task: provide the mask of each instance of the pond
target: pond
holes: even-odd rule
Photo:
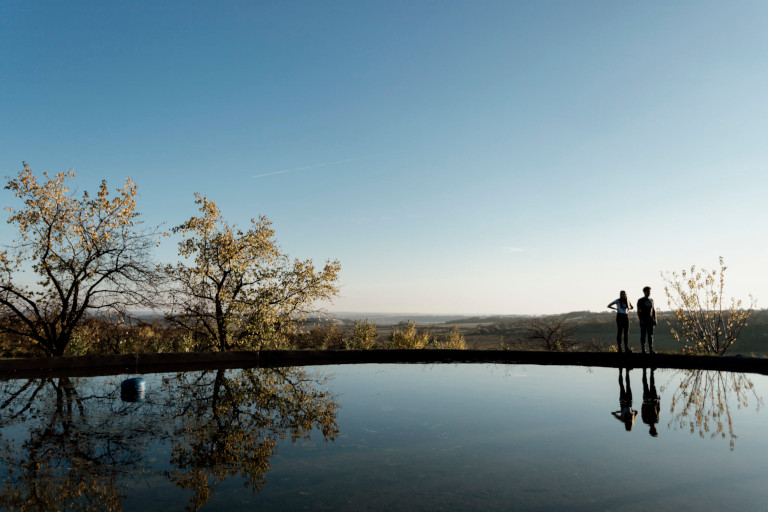
[[[478,364],[406,365],[393,364],[212,371],[146,375],[143,395],[121,396],[120,385],[125,376],[2,380],[0,399],[0,508],[55,510],[72,504],[74,510],[241,510],[400,510],[764,510],[768,494],[763,475],[768,474],[768,417],[761,411],[768,388],[768,376],[700,370],[662,370]]]

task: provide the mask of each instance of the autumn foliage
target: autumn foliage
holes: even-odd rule
[[[682,345],[684,350],[690,353],[724,355],[731,347],[745,326],[754,306],[754,300],[745,308],[741,300],[725,298],[724,291],[726,266],[722,257],[719,259],[720,269],[712,271],[692,267],[679,273],[674,272],[661,274],[666,282],[665,291],[672,309],[676,323],[670,325],[673,336]]]
[[[251,220],[250,229],[242,230],[228,224],[215,203],[198,194],[196,198],[200,213],[172,230],[184,238],[179,244],[179,254],[184,260],[165,268],[170,280],[170,311],[168,319],[189,332],[200,349],[220,350],[281,348],[288,334],[295,332],[297,322],[314,310],[317,302],[331,300],[338,291],[336,284],[340,267],[339,261],[327,261],[322,269],[316,269],[312,260],[291,260],[278,249],[269,220],[265,217]]]
[[[225,222],[217,205],[203,195],[195,195],[201,213],[171,230],[180,237],[178,263],[161,265],[151,261],[151,250],[159,243],[160,232],[145,227],[136,208],[137,185],[128,178],[123,187],[111,191],[103,180],[95,195],[71,193],[69,183],[76,175],[71,171],[38,178],[25,162],[23,170],[5,186],[22,202],[18,209],[10,208],[9,223],[16,227],[19,235],[0,256],[0,348],[4,354],[31,355],[87,354],[97,347],[102,351],[118,353],[172,349],[191,350],[222,350],[282,348],[297,330],[297,323],[336,295],[340,262],[329,261],[317,269],[311,260],[291,259],[278,248],[270,222],[265,216],[252,220],[248,229],[240,229]],[[165,311],[167,321],[163,325],[132,318],[140,310]],[[172,343],[156,339],[159,332],[172,335]]]
[[[146,304],[149,286],[154,280],[154,268],[149,259],[149,252],[156,242],[155,232],[145,229],[136,210],[137,187],[130,179],[112,194],[104,180],[93,198],[86,191],[79,197],[69,193],[68,182],[76,176],[72,171],[51,176],[44,172],[44,181],[38,180],[26,163],[18,176],[8,180],[7,188],[24,203],[20,209],[7,208],[10,212],[9,223],[16,226],[19,235],[0,256],[0,330],[25,344],[30,344],[50,355],[62,355],[72,339],[74,331],[87,315],[96,312],[111,313]]]

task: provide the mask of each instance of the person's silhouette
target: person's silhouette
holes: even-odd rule
[[[657,318],[654,301],[650,298],[651,288],[647,286],[643,288],[644,296],[637,300],[637,313],[640,325],[641,352],[645,355],[645,342],[647,337],[650,354],[655,354],[653,345],[654,337],[654,330],[657,323]]]
[[[643,400],[641,408],[641,413],[642,421],[649,426],[649,434],[654,437],[658,437],[658,433],[656,425],[659,421],[660,405],[660,398],[656,390],[654,376],[655,368],[651,368],[650,373],[650,388],[646,374],[646,368],[643,368],[643,375],[642,379],[643,385]]]
[[[632,394],[629,376],[630,368],[626,368],[625,379],[622,381],[622,368],[619,368],[619,376],[620,396],[619,400],[620,406],[620,410],[611,413],[615,418],[624,423],[626,431],[631,431],[634,425],[637,413],[638,412],[632,409]]]
[[[628,345],[629,333],[629,318],[628,311],[634,308],[632,304],[627,297],[626,291],[622,290],[621,289],[619,298],[609,303],[607,307],[616,311],[617,337],[617,349],[620,354],[622,351],[622,336],[623,334],[624,350],[627,354],[632,352]]]

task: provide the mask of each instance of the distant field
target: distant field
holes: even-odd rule
[[[469,348],[486,349],[515,348],[520,343],[527,325],[533,317],[521,316],[462,317],[458,316],[448,317],[400,314],[402,315],[368,315],[369,321],[376,321],[375,318],[384,318],[386,323],[377,322],[380,346],[384,344],[398,323],[408,321],[415,322],[421,329],[429,329],[432,333],[440,335],[447,333],[452,326],[458,327],[466,339]],[[575,330],[574,337],[585,345],[597,346],[602,345],[605,350],[616,343],[615,313],[609,312],[597,313],[585,311],[565,314],[569,323]],[[768,310],[757,310],[752,313],[748,325],[729,353],[733,355],[768,355]],[[661,313],[655,336],[655,348],[660,351],[679,352],[680,348],[671,335],[666,315]],[[630,330],[630,347],[634,350],[640,350],[639,327],[636,318],[631,317]],[[351,325],[355,318],[351,317],[342,318],[337,317],[338,322],[345,325]],[[543,319],[559,317],[564,315],[555,315],[550,317],[538,317]]]

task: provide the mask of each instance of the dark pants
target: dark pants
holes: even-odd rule
[[[618,348],[621,349],[622,334],[625,348],[628,348],[628,342],[629,318],[628,314],[617,313],[616,317],[617,331],[617,335],[616,339]]]
[[[654,324],[652,320],[648,321],[640,321],[640,333],[641,347],[644,352],[645,348],[646,335],[647,335],[649,350],[652,351],[653,347]]]

